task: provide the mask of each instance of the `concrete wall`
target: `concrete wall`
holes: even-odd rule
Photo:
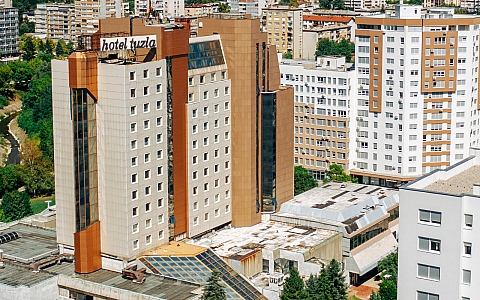
[[[14,287],[0,284],[0,298],[3,300],[34,299],[37,300],[55,300],[58,298],[59,294],[57,286],[57,277],[53,277],[30,287],[21,285]]]

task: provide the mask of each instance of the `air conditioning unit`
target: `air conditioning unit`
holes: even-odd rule
[[[397,119],[400,117],[396,116],[394,118],[395,120],[399,120]]]
[[[393,86],[392,88],[390,85],[389,90],[393,90]]]
[[[393,79],[393,76],[389,76],[389,79]]]

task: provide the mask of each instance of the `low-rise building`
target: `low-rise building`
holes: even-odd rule
[[[342,233],[343,237],[343,243],[342,254],[350,284],[355,284],[363,276],[375,268],[380,260],[395,250],[397,246],[397,239],[399,208],[399,197],[398,190],[351,183],[330,182],[320,187],[315,188],[299,195],[282,205],[279,212],[270,216],[272,221],[319,229],[332,230]]]
[[[185,8],[185,16],[205,16],[213,13],[218,12],[218,3],[208,3],[206,4],[194,4],[186,5]]]

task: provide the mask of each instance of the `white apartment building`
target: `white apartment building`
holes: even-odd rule
[[[479,30],[480,18],[472,15],[454,15],[451,8],[433,9],[423,14],[421,6],[407,5],[397,5],[393,14],[357,17],[356,43],[357,98],[356,109],[353,114],[356,118],[355,137],[356,156],[350,160],[350,173],[358,177],[360,182],[393,186],[397,182],[405,182],[439,168],[445,168],[467,157],[469,148],[479,144],[478,84]]]
[[[77,35],[94,34],[98,29],[99,19],[103,19],[109,17],[115,16],[115,0],[102,0],[98,1],[94,0],[75,0],[74,5],[75,9],[76,33]]]
[[[480,148],[471,148],[469,157],[454,165],[442,170],[436,170],[402,187],[400,191],[401,203],[401,210],[400,229],[402,233],[399,240],[399,259],[398,300],[431,300],[452,299],[471,300],[478,299],[478,288],[480,284],[480,275],[478,267],[480,261],[478,225],[480,210],[478,203],[480,199],[480,180],[478,176],[480,169]]]
[[[4,7],[0,9],[0,29],[1,27],[0,36],[0,56],[9,56],[18,54],[20,52],[19,47],[19,28],[18,13],[18,9],[10,6],[10,2],[8,1],[4,3]]]
[[[355,154],[356,144],[350,137],[355,137],[355,115],[350,112],[355,112],[356,102],[356,73],[351,64],[345,62],[345,57],[320,57],[315,61],[282,60],[280,64],[281,84],[285,86],[290,86],[294,87],[295,119],[295,165],[301,165],[310,171],[316,179],[323,179],[330,165],[334,163],[342,166],[346,171],[349,167],[349,159]]]
[[[35,32],[41,34],[45,34],[47,38],[54,40],[64,39],[65,40],[73,40],[75,36],[75,9],[73,4],[66,4],[46,3],[44,4],[37,4],[37,8],[34,12],[35,16]]]
[[[188,181],[188,236],[193,237],[225,224],[231,222],[231,147],[230,124],[231,120],[230,99],[230,82],[226,63],[223,58],[221,42],[219,36],[207,36],[203,37],[190,38],[190,53],[197,53],[201,50],[208,49],[215,51],[215,56],[210,63],[205,64],[202,56],[200,59],[190,58],[189,65],[189,97],[187,106],[188,114],[188,172],[189,176]]]

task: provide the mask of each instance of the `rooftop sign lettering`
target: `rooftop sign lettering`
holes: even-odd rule
[[[146,36],[133,36],[127,37],[105,38],[100,38],[101,46],[101,51],[129,50],[134,50],[140,48],[156,48],[156,35],[150,35]]]

